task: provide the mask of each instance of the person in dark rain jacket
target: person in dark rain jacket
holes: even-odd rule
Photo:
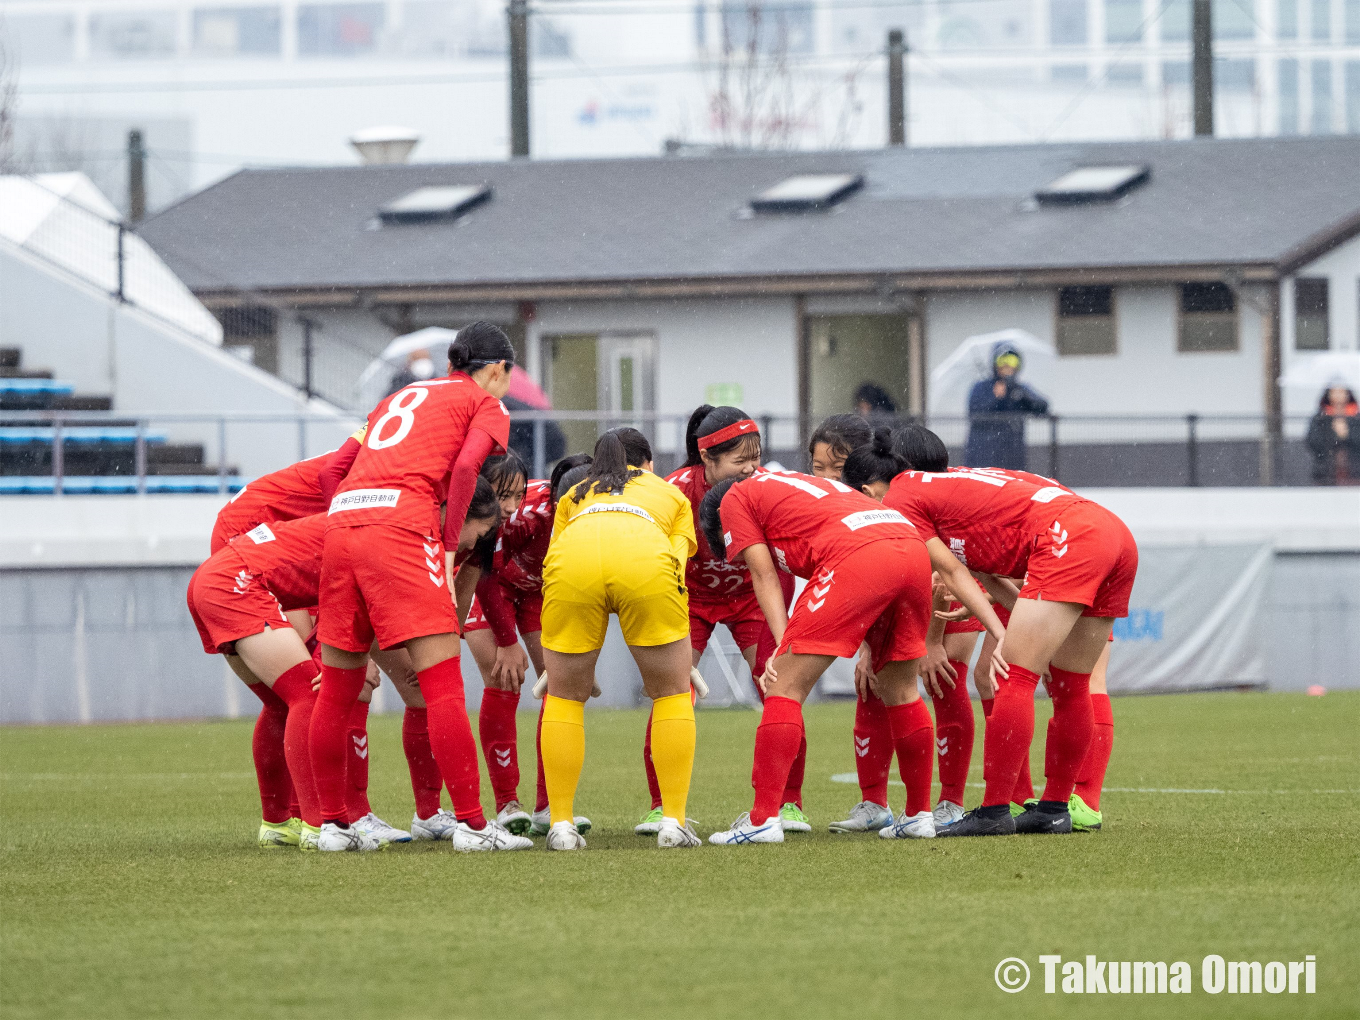
[[[1024,423],[1026,415],[1042,415],[1048,412],[1048,401],[1016,378],[1023,364],[1019,348],[1003,340],[995,345],[992,352],[993,377],[976,382],[969,395],[968,407],[970,426],[964,461],[969,467],[993,467],[1023,470],[1027,468]]]

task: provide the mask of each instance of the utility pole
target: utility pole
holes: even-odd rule
[[[507,10],[509,33],[509,68],[511,157],[527,157],[530,153],[529,110],[529,69],[528,0],[510,0]]]
[[[906,125],[906,90],[905,59],[908,49],[904,32],[899,29],[891,29],[888,34],[888,142],[890,146],[903,147],[907,144]]]
[[[128,191],[129,221],[135,224],[144,219],[146,213],[145,164],[146,153],[143,143],[142,132],[138,129],[131,129],[128,134],[127,152],[128,162]]]
[[[1193,0],[1192,17],[1193,110],[1195,136],[1213,137],[1214,133],[1213,92],[1212,9],[1210,0]]]

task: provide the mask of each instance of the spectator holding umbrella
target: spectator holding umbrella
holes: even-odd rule
[[[1019,346],[1004,339],[994,345],[992,351],[992,378],[980,380],[973,385],[967,402],[970,424],[964,461],[970,467],[994,467],[1024,470],[1027,466],[1024,425],[1025,415],[1042,415],[1048,412],[1048,401],[1017,379],[1023,361]]]
[[[1354,392],[1340,380],[1335,380],[1322,395],[1317,412],[1311,420],[1306,439],[1306,444],[1312,457],[1312,478],[1316,485],[1346,485],[1360,481],[1360,410]]]

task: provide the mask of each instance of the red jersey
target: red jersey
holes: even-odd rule
[[[664,479],[680,489],[690,501],[698,547],[695,555],[687,561],[685,580],[691,602],[716,603],[729,603],[754,594],[748,567],[744,563],[734,564],[714,552],[703,535],[699,520],[699,504],[712,487],[707,483],[704,466],[698,465],[679,468]]]
[[[543,480],[529,481],[522,504],[502,526],[497,544],[493,572],[502,584],[521,594],[538,594],[542,588],[542,565],[547,552],[554,522],[555,508],[551,499],[551,483]]]
[[[881,540],[920,541],[920,535],[907,518],[838,481],[788,471],[766,471],[734,485],[723,500],[721,511],[727,556],[731,557],[760,542],[769,546],[780,569],[809,580],[819,568],[832,568],[848,555]]]
[[[480,388],[465,372],[412,384],[382,400],[368,417],[366,438],[328,510],[329,527],[348,527],[382,523],[429,535],[440,535],[439,505],[446,499],[451,469],[470,431],[481,428],[503,450],[508,442],[510,419],[504,404]]]
[[[883,504],[902,513],[915,524],[923,539],[939,537],[968,569],[1010,577],[1023,577],[1035,537],[1045,531],[1059,507],[1083,500],[1060,484],[1037,475],[991,468],[979,469],[957,468],[941,473],[906,471],[893,478]]]
[[[327,521],[325,514],[318,514],[296,520],[263,523],[231,540],[230,546],[246,564],[252,574],[259,577],[285,610],[308,608],[318,605],[323,542]]]
[[[324,512],[327,508],[321,490],[319,478],[331,455],[327,453],[292,465],[251,481],[234,495],[217,515],[217,527],[224,535],[238,535],[260,523],[292,520]]]

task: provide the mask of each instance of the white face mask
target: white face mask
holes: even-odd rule
[[[428,358],[420,358],[411,362],[408,367],[409,372],[417,379],[430,379],[434,374],[434,364],[432,360]]]

